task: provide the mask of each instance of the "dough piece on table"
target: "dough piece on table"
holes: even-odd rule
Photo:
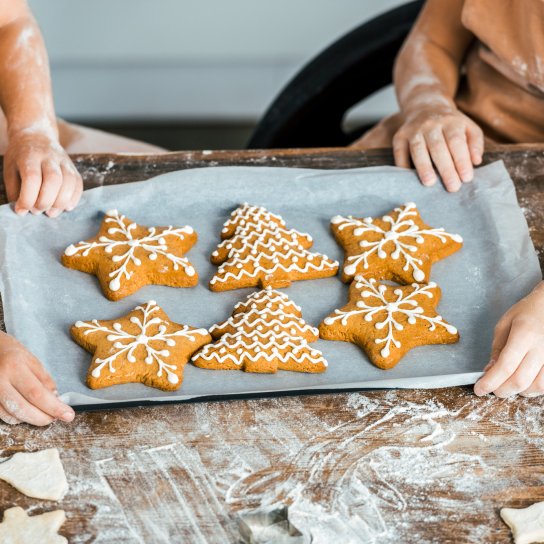
[[[368,280],[362,276],[357,276],[350,286],[348,304],[330,314],[318,327],[322,339],[352,342],[359,345],[366,353],[373,364],[382,369],[392,369],[408,351],[417,346],[433,344],[450,344],[459,341],[459,335],[456,328],[445,321],[436,311],[441,295],[440,289],[434,282],[424,285],[414,283],[409,286],[397,286],[382,284],[373,279]]]
[[[167,391],[178,389],[182,383],[184,366],[195,351],[212,340],[206,329],[199,329],[173,322],[154,300],[137,307],[126,315],[116,320],[93,320],[89,322],[78,321],[71,329],[72,338],[94,356],[87,376],[87,385],[93,389],[134,382]]]
[[[462,236],[445,232],[443,228],[432,228],[424,223],[415,204],[408,203],[403,206],[396,208],[382,217],[359,218],[336,216],[331,219],[331,229],[335,237],[345,250],[345,259],[342,274],[342,281],[350,283],[357,274],[378,280],[391,280],[401,284],[422,283],[429,283],[432,264],[458,251],[463,245]]]
[[[314,373],[324,372],[328,365],[321,352],[309,346],[308,342],[318,340],[318,330],[307,324],[301,317],[300,308],[285,295],[269,288],[249,295],[246,301],[238,303],[235,307],[231,318],[221,324],[215,325],[210,329],[212,336],[217,339],[216,343],[207,345],[193,357],[192,361],[197,367],[218,370],[242,370],[259,373],[274,373],[280,370]]]
[[[225,224],[221,235],[223,240],[212,254],[211,259],[212,264],[220,265],[209,286],[212,291],[223,291],[248,287],[285,287],[295,280],[315,279],[333,276],[337,273],[338,263],[324,255],[307,251],[313,244],[311,236],[286,227],[284,220],[279,216],[271,213],[264,208],[250,205],[245,203],[232,212],[231,216]]]
[[[521,509],[505,508],[501,509],[500,514],[502,518],[510,528],[516,544],[527,544],[544,542],[544,502],[538,502],[526,508]]]
[[[91,239],[68,246],[62,256],[62,264],[66,267],[96,275],[106,297],[114,301],[132,294],[144,286],[151,284],[175,287],[192,287],[198,284],[198,275],[189,261],[183,255],[197,242],[197,235],[191,226],[179,227],[147,227],[137,224],[115,210],[107,211],[97,235]]]
[[[61,510],[54,511],[34,516],[28,516],[22,508],[18,507],[14,507],[4,511],[3,521],[0,524],[0,542],[3,544],[67,544],[68,540],[65,537],[58,535],[58,531],[65,521],[65,512]]]
[[[68,489],[68,485],[63,466],[61,462],[58,449],[52,448],[35,452],[19,452],[4,462],[0,462],[0,478],[8,483],[25,495],[34,498],[58,501],[63,498]]]

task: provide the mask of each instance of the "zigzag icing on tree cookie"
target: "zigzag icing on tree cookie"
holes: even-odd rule
[[[321,254],[308,251],[313,242],[310,235],[287,228],[283,219],[261,207],[251,206],[246,203],[234,211],[222,230],[223,240],[212,254],[211,259],[212,263],[220,265],[218,270],[210,282],[210,289],[214,291],[222,291],[239,288],[259,286],[284,287],[297,280],[321,278],[336,275],[338,263]]]
[[[198,236],[190,226],[180,227],[146,227],[138,225],[115,210],[111,210],[106,213],[98,235],[92,239],[67,246],[61,261],[65,266],[94,274],[98,276],[106,296],[112,300],[117,300],[134,292],[142,286],[149,283],[183,287],[197,285],[198,277],[194,268],[183,254],[193,246]]]
[[[319,331],[302,320],[300,308],[285,295],[268,288],[248,296],[246,301],[238,303],[235,307],[231,318],[221,324],[215,325],[209,330],[212,336],[217,339],[216,343],[207,345],[193,357],[192,361],[197,367],[220,370],[244,370],[249,372],[270,373],[280,370],[286,370],[302,372],[324,372],[328,364],[319,351],[310,347],[308,343],[317,340]]]
[[[405,353],[416,346],[431,344],[445,344],[457,342],[459,338],[457,329],[442,318],[436,311],[441,293],[439,288],[434,282],[424,285],[415,283],[409,286],[394,286],[380,283],[373,279],[369,280],[362,276],[357,276],[350,286],[349,303],[341,309],[337,309],[322,322],[319,327],[320,337],[329,340],[341,340],[356,343],[361,346],[375,365],[384,369],[389,369],[396,365]]]
[[[431,228],[423,222],[415,203],[408,203],[379,218],[360,218],[336,216],[331,219],[331,230],[346,252],[342,280],[350,282],[357,273],[377,279],[388,279],[407,284],[415,281],[419,283],[428,282],[432,263],[451,255],[462,247],[462,236],[448,233],[442,228]]]
[[[234,308],[233,315],[224,323],[215,325],[210,328],[210,333],[213,338],[218,338],[228,332],[233,333],[247,327],[260,331],[271,328],[273,332],[280,333],[283,329],[292,336],[301,336],[309,342],[316,341],[319,337],[318,329],[304,322],[302,318],[301,309],[284,294],[267,287],[267,289],[251,294],[246,301],[237,303]]]
[[[244,227],[250,225],[256,226],[261,225],[273,226],[274,224],[285,228],[286,224],[282,217],[267,210],[263,207],[255,206],[251,205],[246,202],[234,210],[223,226],[221,237],[224,239],[231,238],[235,233],[238,227]],[[296,232],[302,237],[307,238],[311,246],[311,236]]]
[[[94,354],[87,380],[88,386],[94,389],[123,383],[138,382],[165,390],[177,389],[182,379],[183,368],[191,355],[211,339],[206,329],[198,329],[172,322],[155,301],[150,301],[146,304],[137,307],[126,316],[117,320],[104,321],[95,319],[89,322],[77,321],[70,331],[75,341]]]

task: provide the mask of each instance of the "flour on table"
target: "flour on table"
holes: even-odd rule
[[[511,529],[514,538],[515,544],[527,544],[544,542],[544,502],[540,502],[523,509],[502,508],[500,512],[501,517]]]
[[[35,516],[28,516],[26,512],[20,507],[16,507],[8,509],[4,513],[4,519],[0,526],[0,542],[3,544],[28,544],[32,543],[47,544],[68,544],[68,540],[65,537],[58,535],[58,531],[65,521],[65,512],[61,510],[50,512]]]
[[[0,478],[10,484],[23,494],[34,498],[52,500],[61,500],[69,488],[63,466],[60,459],[58,449],[54,448],[31,453],[21,452],[16,454],[6,461],[0,463]]]

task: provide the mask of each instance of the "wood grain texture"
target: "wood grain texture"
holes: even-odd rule
[[[79,413],[72,425],[56,423],[44,429],[0,424],[0,456],[58,446],[71,486],[69,494],[58,504],[26,498],[0,481],[0,510],[19,505],[35,514],[61,507],[66,510],[68,519],[61,532],[73,543],[221,543],[246,541],[251,530],[255,542],[279,542],[279,534],[291,543],[310,542],[299,535],[311,535],[312,542],[493,543],[511,542],[509,531],[498,516],[500,506],[523,507],[544,498],[544,399],[477,399],[468,387],[426,391],[381,391],[210,402]],[[178,169],[222,165],[292,166],[318,168],[345,168],[392,163],[388,149],[363,153],[349,149],[310,150],[169,153],[161,156],[79,156],[74,159],[88,187],[134,181]],[[544,239],[544,146],[507,146],[485,155],[486,163],[503,158],[514,182],[542,263]]]

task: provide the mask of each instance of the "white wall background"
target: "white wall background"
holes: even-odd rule
[[[30,0],[30,4],[45,36],[51,62],[58,114],[82,120],[95,119],[252,121],[258,118],[279,90],[304,63],[339,36],[366,20],[403,2],[398,0],[49,0]],[[373,99],[359,112],[362,117],[379,117],[396,108],[391,92]]]

